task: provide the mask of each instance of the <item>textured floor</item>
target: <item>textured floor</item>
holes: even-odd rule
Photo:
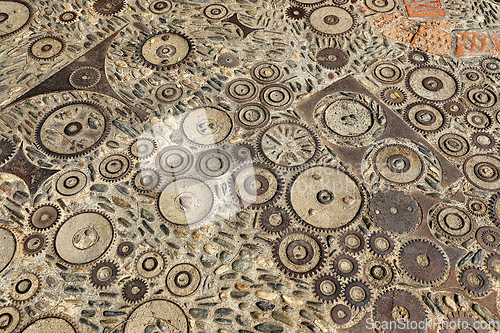
[[[245,0],[220,2],[205,0],[0,0],[0,332],[53,333],[226,333],[395,332],[491,332],[500,327],[498,291],[500,287],[500,86],[500,0]]]

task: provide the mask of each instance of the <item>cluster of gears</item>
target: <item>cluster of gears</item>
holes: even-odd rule
[[[453,62],[419,49],[405,49],[400,56],[365,61],[363,74],[337,78],[353,64],[360,63],[352,40],[370,25],[362,13],[391,13],[399,7],[395,0],[300,0],[286,1],[280,12],[252,21],[233,4],[190,4],[168,0],[137,1],[136,6],[123,0],[94,0],[88,8],[62,6],[53,20],[68,30],[90,13],[110,26],[123,16],[128,23],[114,36],[121,36],[94,54],[104,54],[103,64],[87,60],[67,66],[57,89],[19,101],[1,111],[0,172],[22,180],[24,190],[11,191],[14,181],[2,182],[7,218],[0,219],[1,275],[0,333],[83,332],[88,328],[108,332],[167,332],[218,331],[206,322],[212,312],[219,332],[236,321],[240,326],[250,326],[245,316],[255,287],[256,306],[263,311],[275,310],[270,317],[250,312],[258,332],[283,332],[290,316],[312,331],[355,329],[366,316],[380,322],[419,321],[439,317],[467,322],[494,317],[498,311],[494,292],[500,282],[500,158],[498,151],[500,108],[496,81],[500,74],[500,57],[482,56],[469,63]],[[280,14],[287,29],[306,30],[310,47],[298,46],[296,55],[305,66],[292,66],[293,61],[277,61],[270,52],[262,59],[242,56],[231,43],[248,41]],[[22,34],[35,20],[36,6],[25,0],[0,0],[0,39]],[[73,48],[62,32],[30,36],[25,53],[36,64],[54,63]],[[196,29],[182,28],[183,20],[169,17],[195,10],[193,20],[206,22],[216,33],[205,40]],[[308,77],[306,95],[295,77],[318,73],[335,80],[316,91]],[[156,105],[149,119],[140,119],[141,103],[127,103],[123,95]],[[225,46],[217,55],[205,45],[214,41]],[[118,80],[134,82],[127,91],[112,85]],[[141,11],[154,20],[149,25],[136,19]],[[238,30],[238,37],[223,39],[221,31]],[[201,79],[214,89],[193,89]],[[69,308],[45,300],[64,298]],[[70,315],[73,304],[78,304],[78,321]],[[212,66],[209,71],[200,69],[204,63]],[[287,294],[285,285],[297,289]]]

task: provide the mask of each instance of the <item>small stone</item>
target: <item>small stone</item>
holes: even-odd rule
[[[204,247],[204,249],[207,253],[212,254],[214,254],[216,251],[212,244],[206,244]]]
[[[250,306],[250,304],[245,302],[241,302],[239,305],[239,307],[241,310],[245,310],[249,308]]]
[[[294,322],[291,317],[290,317],[283,312],[281,311],[273,311],[272,313],[272,317],[276,320],[284,323],[290,326],[294,326]]]
[[[253,311],[254,312],[250,312],[251,317],[254,319],[259,320],[264,319],[269,317],[269,313]]]
[[[230,316],[234,314],[234,310],[233,310],[229,308],[220,308],[215,311],[215,315],[218,316]]]
[[[234,321],[230,319],[226,318],[215,318],[214,321],[215,323],[223,325],[234,325]]]
[[[232,269],[240,272],[245,273],[249,271],[253,268],[253,263],[249,261],[245,260],[235,260],[232,264]]]
[[[235,286],[236,289],[239,290],[248,290],[250,288],[247,284],[241,283],[236,283]]]
[[[457,306],[453,299],[452,298],[448,296],[444,296],[443,299],[443,303],[450,308],[455,312],[457,311]]]
[[[245,297],[249,295],[251,293],[248,291],[232,291],[230,294],[231,297],[236,299],[240,299]]]
[[[313,320],[313,316],[306,310],[301,310],[299,313],[301,316],[309,320]]]
[[[237,315],[236,318],[235,318],[238,323],[243,326],[248,326],[249,324],[249,320],[244,317],[241,315]]]
[[[204,267],[209,268],[214,267],[216,263],[216,260],[207,256],[203,255],[200,257],[200,261]]]
[[[275,299],[277,296],[277,294],[273,292],[265,291],[257,291],[256,294],[257,297],[271,301]]]
[[[193,308],[189,310],[189,314],[194,318],[197,319],[207,319],[208,317],[209,311],[205,309]]]
[[[256,330],[267,333],[280,333],[284,331],[284,328],[281,326],[271,323],[263,323],[254,327]]]
[[[227,265],[223,264],[224,265],[219,266],[219,268],[218,268],[213,272],[218,275],[223,273],[227,271],[228,269],[229,271],[229,267]]]
[[[223,251],[219,254],[219,258],[222,262],[226,262],[230,260],[232,256],[231,253],[227,252],[228,251]]]
[[[229,298],[226,293],[220,293],[219,296],[220,299],[224,302],[228,301],[229,299]]]
[[[293,297],[288,296],[286,295],[282,295],[283,300],[287,303],[293,306],[300,306],[304,304],[304,301],[300,299]]]
[[[271,302],[265,301],[260,301],[256,303],[257,307],[263,311],[270,311],[274,310],[275,306],[276,305],[269,303]]]

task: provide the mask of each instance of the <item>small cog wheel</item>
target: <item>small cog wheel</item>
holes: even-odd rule
[[[296,20],[299,20],[305,17],[307,13],[307,11],[302,7],[296,6],[292,6],[294,7],[290,7],[286,10],[286,14],[288,18]]]
[[[142,279],[137,278],[130,280],[124,284],[122,291],[122,295],[125,301],[129,303],[136,303],[140,301],[144,298],[148,291],[148,287],[146,283]]]
[[[381,94],[382,98],[385,102],[385,103],[390,105],[393,106],[400,106],[404,104],[407,100],[407,96],[406,94],[402,89],[394,87],[390,87],[385,89],[384,89]]]
[[[292,222],[288,213],[285,209],[280,207],[275,206],[265,210],[261,215],[259,220],[261,225],[263,229],[270,233],[279,233],[285,230],[290,226]]]
[[[15,145],[10,141],[5,139],[0,139],[0,164],[4,163],[5,162],[12,157],[16,149]]]
[[[56,36],[44,36],[36,40],[31,44],[29,48],[28,53],[33,59],[42,61],[43,60],[52,60],[61,54],[64,50],[66,45],[65,41],[61,38]]]
[[[490,292],[491,283],[488,274],[481,269],[476,268],[472,267],[464,268],[458,275],[458,280],[461,286],[470,294],[474,296],[480,297],[485,296]]]
[[[31,234],[26,236],[23,241],[23,253],[28,256],[35,256],[39,254],[44,250],[47,245],[48,241],[46,236],[44,234],[38,233],[33,233]]]
[[[77,89],[84,89],[92,87],[96,85],[101,79],[101,73],[97,68],[88,66],[86,67],[82,67],[77,69],[70,74],[69,81],[72,86]]]
[[[342,286],[338,279],[331,275],[324,275],[317,278],[314,283],[314,292],[317,297],[322,301],[327,303],[331,303],[338,299],[340,295],[342,290]]]
[[[364,282],[360,280],[354,280],[346,285],[343,294],[343,296],[350,307],[354,309],[358,309],[365,308],[370,305],[372,301],[373,293],[370,287]]]
[[[125,0],[98,0],[94,3],[93,7],[94,11],[101,15],[105,16],[109,16],[117,14],[125,8]]]
[[[340,69],[344,67],[348,64],[349,60],[349,56],[346,52],[342,50],[337,48],[329,47],[330,48],[325,48],[321,50],[317,53],[316,58],[317,62],[323,67],[327,69],[333,70]]]
[[[94,287],[99,289],[106,288],[112,285],[116,281],[118,273],[118,266],[113,262],[109,260],[105,260],[96,264],[92,269],[90,273],[90,279]]]

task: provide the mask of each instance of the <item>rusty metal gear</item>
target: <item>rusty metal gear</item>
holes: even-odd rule
[[[288,228],[292,223],[288,212],[283,208],[274,206],[265,210],[260,216],[259,221],[262,228],[268,232],[273,234],[282,232]]]
[[[152,156],[157,150],[157,144],[153,138],[145,137],[137,139],[132,142],[129,147],[129,153],[132,157],[136,159],[143,160],[148,158]]]
[[[87,67],[82,67],[75,70],[70,74],[69,81],[72,86],[77,89],[84,89],[92,87],[96,85],[101,79],[101,73],[98,69],[94,67],[86,66]]]
[[[305,7],[312,7],[320,5],[326,2],[328,0],[292,0],[290,1],[298,6]]]
[[[172,9],[173,5],[171,1],[169,0],[154,0],[154,1],[150,3],[149,8],[150,11],[155,14],[160,15],[164,14],[168,12]]]
[[[24,272],[16,277],[11,279],[11,289],[9,293],[9,297],[12,302],[20,304],[24,303],[35,297],[41,288],[41,279],[37,274],[29,272]]]
[[[275,63],[271,62],[259,62],[254,65],[250,70],[251,77],[257,82],[261,84],[270,84],[275,83],[280,80],[283,74],[283,71],[280,66]]]
[[[234,146],[233,146],[231,150],[232,155],[234,160],[239,163],[252,163],[252,161],[256,161],[257,154],[255,149],[252,145],[246,144],[238,144]]]
[[[453,116],[461,116],[465,111],[465,107],[462,103],[455,101],[448,101],[444,106],[444,110],[449,114]]]
[[[465,156],[469,151],[470,147],[467,139],[460,135],[455,133],[445,133],[439,138],[438,143],[440,150],[448,156],[458,158]]]
[[[441,235],[453,241],[457,241],[462,242],[469,239],[475,234],[476,224],[472,216],[470,216],[468,212],[457,206],[442,204],[434,212],[431,220],[433,225]]]
[[[124,284],[122,291],[122,295],[124,299],[127,303],[136,303],[140,301],[144,298],[148,291],[148,285],[142,279],[136,278],[131,280],[130,280]]]
[[[417,97],[425,101],[433,103],[443,103],[451,99],[457,95],[460,90],[460,83],[452,73],[442,68],[430,65],[415,68],[409,71],[406,77],[406,85],[408,90]]]
[[[282,195],[284,188],[284,181],[280,174],[265,164],[255,163],[253,164],[247,164],[243,165],[234,172],[232,176],[232,180],[230,186],[234,195],[243,207],[249,207],[253,209],[268,207],[276,202]]]
[[[476,68],[464,68],[460,73],[460,74],[462,81],[468,84],[473,85],[477,85],[482,84],[485,78],[485,76],[481,71]]]
[[[47,245],[48,241],[47,237],[43,234],[39,233],[33,233],[28,235],[22,240],[23,246],[23,253],[28,256],[35,256],[39,254],[44,250]]]
[[[126,258],[132,256],[135,250],[135,246],[134,243],[126,241],[121,243],[120,243],[117,248],[117,255],[121,258]]]
[[[458,275],[458,281],[461,286],[470,294],[474,296],[479,297],[486,296],[490,291],[491,284],[489,275],[481,269],[472,267],[468,267],[461,270]]]
[[[358,274],[359,270],[359,264],[354,258],[349,255],[341,254],[334,259],[332,267],[336,275],[343,279],[350,279],[354,277]]]
[[[109,16],[117,14],[125,8],[125,0],[97,0],[93,5],[93,7],[94,11],[101,15],[105,16]]]
[[[343,304],[336,304],[331,310],[330,314],[332,319],[336,324],[341,325],[347,324],[351,319],[352,317],[352,313],[351,309],[347,306]]]
[[[473,198],[469,198],[466,203],[467,208],[469,212],[473,215],[477,217],[481,217],[486,215],[488,212],[488,205],[484,202],[481,200]]]
[[[489,226],[485,226],[478,229],[476,233],[476,239],[481,247],[491,252],[500,252],[500,229],[493,227]]]
[[[372,316],[375,321],[388,323],[395,322],[406,322],[410,320],[417,322],[415,323],[427,322],[427,316],[426,311],[420,300],[412,294],[404,290],[396,289],[386,290],[375,302]],[[403,331],[406,333],[417,333],[422,331],[417,328]],[[387,332],[400,332],[402,331],[395,327],[387,330]]]
[[[70,10],[69,11],[65,11],[60,14],[59,13],[58,20],[59,22],[65,24],[69,24],[75,22],[78,18],[78,13],[74,11]]]
[[[107,288],[113,284],[116,280],[118,275],[119,270],[117,265],[113,261],[109,260],[105,260],[98,263],[92,267],[90,274],[90,280],[94,287],[100,289]]]
[[[349,306],[354,309],[360,309],[368,307],[372,303],[373,293],[370,287],[364,282],[360,280],[355,280],[350,282],[345,286],[342,294]]]
[[[412,239],[402,245],[399,254],[399,261],[401,266],[408,276],[414,280],[422,284],[436,284],[444,278],[448,272],[450,266],[447,258],[442,249],[428,240],[424,239]]]
[[[326,5],[314,8],[308,13],[307,18],[308,25],[313,32],[324,37],[338,37],[349,33],[356,27],[357,19],[351,11],[342,7],[331,5]]]
[[[317,298],[324,302],[329,303],[336,301],[339,297],[342,291],[342,286],[340,282],[339,282],[337,278],[331,275],[323,275],[319,277],[314,281],[314,292]]]
[[[325,263],[325,250],[323,242],[317,235],[303,230],[293,230],[282,236],[275,242],[273,249],[273,256],[279,268],[286,273],[294,277],[307,277],[313,275],[322,268]]]
[[[481,70],[486,74],[491,75],[500,75],[500,59],[493,57],[486,57],[481,60],[480,65]]]
[[[35,13],[35,9],[31,4],[26,1],[22,0],[12,0],[8,3],[4,2],[2,6],[2,14],[0,20],[0,39],[6,38],[10,36],[14,35],[19,32],[30,24],[33,18]]]
[[[400,106],[406,103],[407,99],[407,95],[402,89],[395,87],[388,87],[381,92],[381,96],[385,103],[390,105],[393,106]]]
[[[496,146],[497,148],[497,139],[491,134],[487,132],[485,132],[479,131],[481,132],[476,132],[472,134],[471,139],[472,144],[481,150],[493,150]]]
[[[169,103],[173,103],[179,100],[183,97],[184,93],[184,91],[181,85],[180,84],[170,83],[166,83],[158,88],[156,91],[155,96],[160,102]]]
[[[302,124],[294,122],[283,122],[281,123],[273,124],[262,131],[259,137],[258,151],[261,157],[268,163],[274,167],[287,170],[295,170],[313,162],[319,153],[319,140],[316,134],[310,129]]]
[[[404,70],[394,63],[383,61],[384,62],[379,62],[373,67],[372,72],[373,77],[378,81],[384,84],[393,84],[398,83],[403,80],[405,74]]]
[[[53,157],[65,159],[78,157],[87,154],[101,145],[111,130],[110,114],[103,107],[96,103],[82,100],[83,101],[75,101],[60,105],[46,114],[39,123],[35,131],[35,144],[45,153]],[[72,114],[71,119],[62,115],[64,114]],[[64,119],[62,122],[58,119]]]
[[[316,61],[323,67],[327,69],[333,70],[340,69],[346,66],[349,62],[349,58],[348,54],[344,51],[338,48],[329,47],[322,49],[317,53],[316,57]]]
[[[164,255],[158,251],[151,250],[143,253],[138,256],[135,263],[135,269],[138,275],[145,279],[154,279],[161,275],[165,270],[167,265],[167,261]]]
[[[471,86],[464,94],[464,95],[469,103],[474,107],[479,109],[488,111],[489,110],[493,110],[497,108],[499,104],[500,99],[498,97],[496,93],[492,88],[483,86]]]
[[[359,219],[365,209],[366,195],[364,187],[360,184],[356,178],[347,172],[333,166],[325,165],[316,165],[309,167],[293,176],[286,195],[287,207],[301,223],[308,227],[319,231],[326,232],[337,231],[346,228]],[[342,187],[337,185],[342,183]]]
[[[142,193],[148,193],[155,192],[159,187],[162,181],[162,177],[159,172],[153,169],[149,168],[144,168],[139,171],[133,175],[132,180],[132,185],[137,192]]]
[[[234,68],[240,65],[240,61],[238,57],[235,53],[226,52],[218,55],[217,62],[220,66],[227,68]]]
[[[105,158],[100,162],[99,167],[99,172],[102,180],[109,182],[115,182],[121,180],[127,176],[131,172],[132,168],[132,163],[129,158],[129,157],[124,154],[114,154]]]
[[[489,213],[490,219],[495,225],[500,226],[500,192],[498,192],[491,196],[491,197],[489,201]]]
[[[495,278],[500,280],[500,254],[497,254],[493,253],[488,256],[485,260],[486,266],[488,270],[489,273]]]
[[[371,260],[365,263],[364,272],[364,276],[367,280],[369,284],[377,288],[385,288],[392,284],[395,279],[395,271],[392,266],[386,261],[379,259],[374,259],[376,260]]]
[[[428,60],[429,62],[429,58],[428,54],[422,51],[418,50],[413,50],[409,52],[408,56],[408,60],[413,64],[419,66],[427,64]]]
[[[400,185],[408,185],[418,182],[423,176],[425,172],[425,165],[423,160],[417,149],[403,144],[390,144],[382,146],[374,152],[373,163],[374,169],[380,177],[392,183]]]
[[[66,45],[65,41],[61,38],[57,36],[52,36],[50,35],[48,36],[41,37],[32,42],[28,50],[28,55],[32,58],[36,60],[52,60],[61,54],[65,49]]]
[[[29,225],[32,229],[37,230],[47,230],[52,227],[58,222],[61,215],[61,211],[59,207],[55,205],[51,204],[44,204],[34,209],[30,216],[29,221]]]
[[[294,6],[288,8],[285,13],[288,18],[296,20],[299,20],[303,18],[307,15],[307,10],[306,12],[305,8],[298,6]]]
[[[369,206],[370,216],[379,228],[394,233],[401,234],[408,233],[416,229],[421,223],[423,215],[419,204],[412,196],[399,191],[387,191],[376,193],[370,201]]]
[[[134,56],[134,59],[141,62],[144,66],[157,71],[168,71],[179,67],[185,64],[193,57],[195,46],[192,39],[180,32],[173,30],[165,30],[160,32],[150,34],[149,36],[142,40]]]
[[[341,246],[344,251],[350,253],[357,254],[361,252],[365,249],[366,241],[364,235],[360,232],[356,230],[350,230],[343,233],[340,237],[340,242],[339,240]]]
[[[222,19],[227,16],[228,12],[229,12],[226,6],[225,6],[221,4],[212,4],[205,7],[205,8],[203,12],[206,17],[213,20],[218,20]]]
[[[9,158],[13,156],[16,149],[16,147],[11,141],[4,139],[0,139],[0,164],[6,162]]]
[[[449,120],[445,113],[438,107],[431,104],[423,103],[413,103],[407,107],[404,116],[405,121],[416,131],[425,134],[432,134],[437,133],[441,131],[449,125]]]
[[[379,256],[384,257],[391,254],[395,247],[395,243],[392,237],[384,233],[380,232],[376,232],[369,236],[368,245],[369,249],[375,254]]]

